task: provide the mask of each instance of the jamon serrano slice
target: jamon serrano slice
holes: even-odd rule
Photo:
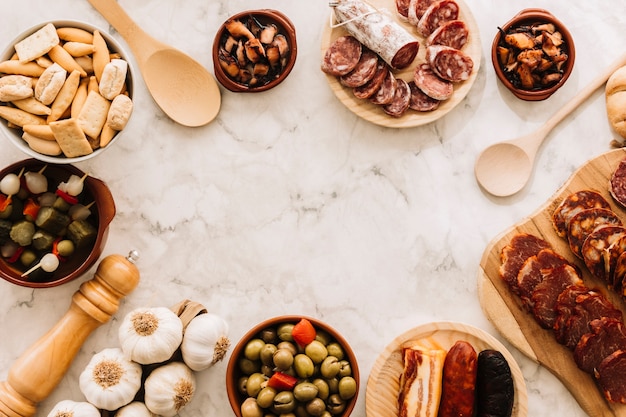
[[[579,275],[578,271],[572,266],[568,264],[562,264],[562,265],[550,268],[541,269],[542,280],[534,288],[531,297],[533,315],[537,321],[543,328],[552,329],[557,317],[557,301],[560,294],[568,287],[575,285],[583,285],[583,282]]]
[[[447,351],[440,349],[428,349],[417,346],[406,346],[402,350],[404,365],[403,372],[400,377],[400,387],[398,401],[399,417],[437,417],[439,407],[443,375],[443,368]]]
[[[568,260],[551,249],[542,249],[537,254],[530,257],[525,261],[518,274],[517,283],[518,294],[522,300],[526,308],[532,311],[532,294],[536,285],[542,281],[543,277],[541,271],[547,269],[557,267],[561,265],[569,264]]]
[[[517,279],[519,271],[526,260],[530,257],[537,254],[540,250],[550,248],[550,244],[543,239],[531,234],[521,233],[514,236],[508,245],[503,248],[500,255],[501,263],[499,270],[500,277],[504,280],[513,291],[517,293]]]
[[[609,209],[597,208],[587,209],[581,211],[570,219],[567,236],[570,248],[573,254],[582,259],[582,247],[585,240],[588,236],[600,226],[609,225],[622,225],[621,221],[614,212]]]
[[[585,209],[594,208],[604,208],[609,209],[610,205],[601,194],[594,190],[582,190],[571,194],[561,201],[553,213],[552,217],[554,229],[560,237],[566,237],[570,219],[579,212]]]
[[[592,275],[608,283],[608,272],[605,266],[605,254],[610,246],[621,237],[626,235],[626,228],[619,226],[604,226],[596,229],[587,237],[582,246],[581,253],[583,259],[586,266]]]
[[[604,317],[590,322],[591,332],[584,334],[579,341],[574,350],[574,358],[578,367],[584,371],[593,374],[594,370],[598,367],[602,360],[615,351],[621,349],[626,351],[626,330],[621,320]]]
[[[594,374],[601,389],[606,399],[611,402],[626,404],[626,350],[617,350],[603,360],[597,368]]]

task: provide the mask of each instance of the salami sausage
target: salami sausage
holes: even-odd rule
[[[430,4],[430,5],[419,20],[417,24],[417,29],[418,33],[425,37],[427,37],[439,27],[449,21],[458,19],[460,9],[457,3],[452,0],[441,0]]]
[[[598,227],[604,225],[622,225],[621,221],[614,212],[609,209],[602,209],[594,208],[581,211],[570,219],[567,236],[569,245],[571,250],[577,257],[582,258],[582,246],[586,238]]]
[[[432,45],[427,48],[426,53],[426,60],[430,65],[434,73],[445,80],[453,82],[459,82],[467,80],[470,76],[473,70],[474,63],[471,57],[460,50],[442,45]]]
[[[618,166],[611,176],[609,190],[611,195],[615,201],[623,207],[626,208],[626,158],[620,162]]]
[[[414,81],[410,81],[409,84],[411,95],[409,106],[410,109],[421,112],[427,112],[432,111],[437,109],[440,103],[440,101],[432,98],[425,94],[422,90],[418,88]]]
[[[451,47],[456,49],[460,49],[467,43],[469,36],[469,30],[466,24],[461,20],[453,20],[448,22],[447,22],[440,26],[431,33],[425,41],[425,46],[427,47],[433,45],[442,45]]]
[[[424,63],[415,67],[413,79],[416,85],[423,92],[430,97],[440,101],[446,100],[451,97],[454,91],[454,86],[450,81],[444,80],[437,76],[431,69],[429,64]]]
[[[593,190],[582,190],[571,194],[561,201],[553,213],[552,217],[553,225],[558,236],[565,237],[569,226],[570,219],[579,212],[588,208],[610,208],[609,204],[601,194]]]
[[[504,357],[501,352],[489,349],[481,351],[478,355],[477,362],[476,396],[476,417],[511,417],[515,395],[515,390],[512,376],[509,364]]]
[[[322,60],[321,70],[328,74],[336,76],[341,76],[349,73],[355,68],[361,58],[362,50],[362,45],[357,39],[352,36],[341,36],[332,43],[327,50]]]
[[[592,275],[608,283],[608,274],[605,265],[605,258],[604,254],[614,242],[623,236],[626,236],[626,228],[619,226],[603,226],[593,231],[585,240],[582,247],[581,252],[582,257],[586,266]]]
[[[397,82],[393,100],[389,104],[383,105],[383,109],[385,113],[393,117],[401,117],[406,111],[409,107],[411,95],[410,88],[405,80],[399,78],[395,81]]]
[[[618,261],[626,251],[626,236],[620,236],[618,239],[611,243],[609,247],[603,251],[603,261],[606,275],[605,280],[609,286],[619,287],[621,283],[619,276],[616,274]]]
[[[379,89],[370,99],[373,104],[382,105],[391,103],[394,98],[397,85],[397,81],[395,77],[391,71],[387,71],[387,75]]]
[[[408,14],[407,18],[410,24],[417,26],[420,19],[424,14],[431,4],[432,4],[440,0],[411,0],[408,9]]]
[[[388,65],[381,60],[379,60],[376,71],[374,75],[368,82],[361,86],[353,88],[353,92],[354,96],[360,99],[367,99],[373,96],[380,88],[386,76],[389,71]]]
[[[477,376],[477,353],[471,344],[463,340],[459,340],[448,350],[444,363],[443,370],[442,389],[438,417],[472,417],[474,412],[476,380]]]
[[[360,0],[337,0],[332,3],[336,20],[345,27],[347,31],[362,43],[377,54],[394,69],[401,69],[410,65],[417,55],[419,48],[419,43],[416,38],[390,16],[376,9],[372,6]]]
[[[395,4],[397,13],[399,14],[402,19],[408,19],[408,11],[410,4],[411,0],[395,0]]]
[[[340,77],[339,80],[342,85],[352,88],[363,85],[369,81],[374,75],[376,71],[378,62],[378,57],[375,53],[365,47],[362,52],[361,57],[354,69],[346,75]]]

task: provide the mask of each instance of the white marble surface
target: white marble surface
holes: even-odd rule
[[[299,57],[291,76],[276,89],[259,95],[244,95],[222,90],[222,108],[215,122],[200,128],[186,128],[169,121],[150,99],[142,80],[138,80],[134,116],[122,140],[95,160],[78,165],[109,184],[118,206],[104,254],[125,253],[134,248],[140,251],[141,284],[123,303],[117,316],[90,336],[58,388],[38,409],[43,417],[59,399],[82,399],[76,378],[94,352],[118,344],[116,333],[120,318],[133,308],[146,305],[169,306],[189,297],[228,319],[234,342],[257,321],[281,314],[302,314],[318,317],[341,331],[356,351],[363,379],[355,416],[365,416],[365,381],[377,356],[392,339],[416,325],[439,320],[462,321],[481,328],[503,340],[483,314],[477,297],[476,278],[481,256],[490,240],[543,205],[580,164],[608,150],[614,135],[607,123],[603,92],[599,91],[553,131],[539,153],[535,174],[523,192],[508,198],[494,198],[481,191],[473,176],[476,155],[489,144],[534,130],[623,51],[623,24],[618,23],[626,13],[626,3],[571,0],[502,1],[494,0],[466,0],[480,28],[483,57],[476,83],[464,101],[444,118],[423,127],[398,130],[379,127],[359,119],[336,100],[319,68],[321,33],[330,13],[326,2],[282,0],[184,1],[119,1],[122,6],[149,34],[188,53],[212,71],[210,49],[217,27],[227,16],[246,9],[267,7],[281,10],[293,20],[298,32]],[[569,26],[577,45],[576,67],[567,85],[546,102],[530,103],[517,100],[496,81],[488,53],[496,28],[525,7],[546,7]],[[34,290],[0,282],[0,379],[4,379],[12,362],[64,314],[72,293],[91,273],[59,288]],[[27,0],[13,3],[3,14],[0,44],[5,45],[26,28],[50,19],[80,19],[108,29],[106,22],[85,0]],[[529,399],[529,415],[586,415],[558,380],[547,371],[511,348],[525,375]],[[224,393],[225,361],[199,376],[199,394],[180,416],[229,416],[231,411]],[[26,157],[5,141],[0,156],[2,166]]]

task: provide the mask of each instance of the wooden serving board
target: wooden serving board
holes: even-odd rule
[[[519,233],[531,233],[548,241],[557,252],[580,267],[583,274],[583,280],[588,287],[600,289],[617,306],[626,313],[626,304],[618,295],[608,289],[602,281],[592,277],[581,260],[575,257],[570,250],[566,240],[556,234],[552,225],[552,213],[561,200],[571,193],[585,189],[593,189],[601,193],[626,225],[626,211],[616,205],[608,190],[609,179],[621,160],[626,158],[626,149],[616,149],[601,155],[589,161],[577,170],[543,207],[524,220],[514,225],[490,242],[482,257],[478,274],[478,286],[481,305],[487,317],[508,341],[527,356],[550,370],[568,389],[585,412],[591,416],[626,416],[626,405],[611,404],[606,401],[590,375],[578,369],[574,361],[572,352],[557,342],[552,331],[541,328],[530,313],[523,309],[518,297],[513,295],[499,275],[501,249],[508,244],[513,236]]]
[[[362,118],[380,126],[399,128],[415,127],[432,122],[442,117],[459,104],[469,92],[477,76],[481,64],[482,50],[478,26],[470,8],[461,0],[456,0],[460,9],[459,18],[465,22],[470,32],[467,43],[462,50],[472,58],[474,65],[473,71],[468,80],[455,84],[453,97],[440,103],[439,107],[431,112],[419,112],[408,109],[402,117],[395,118],[386,114],[379,105],[372,104],[367,100],[358,99],[352,94],[352,89],[342,86],[338,81],[337,77],[326,75],[329,84],[336,97],[351,111]],[[424,38],[417,34],[416,28],[406,21],[399,18],[394,0],[364,0],[368,3],[382,12],[391,16],[419,40],[420,45],[418,54],[413,63],[403,70],[395,71],[394,75],[407,81],[412,80],[415,67],[425,61],[425,53]],[[329,6],[329,20],[324,23],[321,44],[321,59],[334,40],[349,33],[342,27],[331,27],[332,10]]]

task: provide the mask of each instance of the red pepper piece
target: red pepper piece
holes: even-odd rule
[[[74,205],[78,203],[78,199],[75,197],[59,189],[57,189],[55,193],[70,205]]]
[[[11,263],[15,263],[19,259],[21,255],[24,251],[26,249],[22,246],[19,246],[13,255],[7,259],[7,262]]]
[[[51,252],[58,258],[60,262],[63,262],[67,261],[67,257],[61,256],[59,253],[58,249],[58,245],[59,243],[62,239],[61,237],[57,237],[54,241],[52,246],[52,250]]]
[[[267,383],[267,386],[275,389],[279,391],[293,390],[299,380],[295,377],[281,372],[275,372],[270,378]]]
[[[295,324],[292,330],[292,336],[294,340],[298,345],[303,347],[315,340],[316,335],[316,331],[310,321],[306,319],[302,319],[297,323]]]
[[[33,198],[28,198],[25,202],[24,204],[23,211],[24,216],[30,221],[35,221],[40,208],[39,204],[32,199]]]
[[[11,203],[11,195],[7,196],[3,194],[0,194],[0,212],[2,212],[6,210]]]

